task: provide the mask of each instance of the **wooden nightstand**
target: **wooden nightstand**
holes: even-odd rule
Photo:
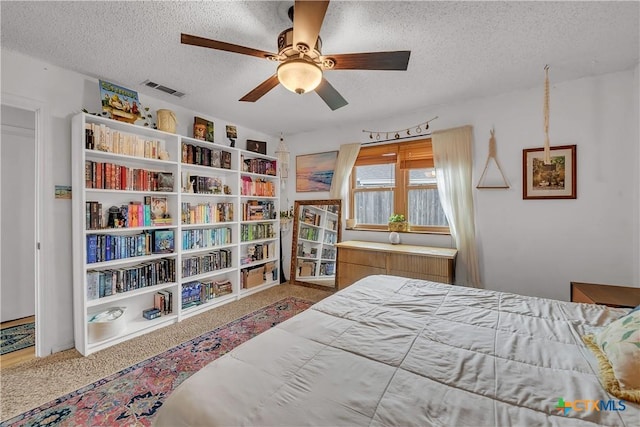
[[[613,307],[632,308],[640,305],[640,288],[599,284],[595,284],[576,282],[571,282],[571,301],[574,302],[599,304]]]

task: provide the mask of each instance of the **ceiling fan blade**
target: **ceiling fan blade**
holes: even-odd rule
[[[407,70],[409,59],[411,51],[392,51],[390,52],[379,52],[361,53],[325,55],[325,58],[330,58],[335,62],[335,66],[329,70]]]
[[[294,5],[293,14],[293,43],[294,49],[300,42],[306,45],[313,51],[322,25],[329,1],[310,1],[296,0]]]
[[[332,85],[323,77],[323,78],[320,84],[315,90],[316,92],[332,110],[338,109],[348,104],[348,103]]]
[[[268,58],[276,55],[272,53],[260,50],[224,42],[214,40],[192,35],[181,33],[181,43],[191,45],[204,47],[236,53],[244,54],[261,58]]]
[[[279,84],[277,74],[270,77],[240,99],[240,101],[252,102],[256,101]]]

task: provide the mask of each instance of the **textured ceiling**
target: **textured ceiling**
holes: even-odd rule
[[[549,64],[551,80],[555,82],[632,68],[639,62],[639,2],[629,2],[369,2],[333,1],[329,5],[321,31],[323,54],[397,50],[411,50],[408,71],[328,71],[325,76],[350,104],[332,112],[315,93],[296,95],[279,86],[254,103],[238,102],[240,98],[276,71],[276,64],[253,57],[180,44],[180,32],[275,52],[277,35],[291,24],[286,14],[290,2],[13,2],[1,1],[1,48],[2,46],[84,74],[118,83],[144,94],[272,134],[297,132],[380,119],[421,108],[542,85],[544,64]],[[141,85],[147,79],[186,93],[181,100]]]

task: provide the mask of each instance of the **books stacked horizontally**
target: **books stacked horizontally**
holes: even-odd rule
[[[182,309],[184,309],[203,304],[209,301],[227,294],[233,293],[232,283],[227,279],[216,281],[195,281],[183,284],[182,287]]]

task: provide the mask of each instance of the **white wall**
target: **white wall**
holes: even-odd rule
[[[3,95],[8,94],[39,101],[46,104],[48,115],[45,119],[44,168],[43,172],[45,184],[42,211],[45,219],[41,237],[42,243],[41,251],[43,287],[42,301],[44,305],[42,320],[42,355],[73,347],[72,266],[72,250],[71,201],[54,199],[55,185],[71,185],[71,117],[85,108],[91,112],[99,111],[101,104],[97,79],[79,74],[3,48],[1,55],[1,86]],[[215,142],[228,144],[224,133],[226,124],[236,124],[238,131],[237,147],[245,149],[244,140],[249,139],[267,141],[268,153],[273,154],[277,146],[277,138],[243,127],[241,123],[232,123],[205,113],[192,111],[176,106],[157,98],[141,95],[141,103],[155,110],[165,108],[173,110],[178,119],[177,133],[192,136],[193,116],[199,116],[215,122]],[[118,83],[117,76],[101,76],[105,80]],[[139,92],[141,88],[130,88]]]
[[[1,265],[1,307],[0,318],[2,322],[35,315],[35,272],[34,268],[35,244],[35,196],[33,192],[36,182],[33,169],[36,162],[35,137],[35,113],[2,105],[1,164],[2,183],[1,200],[2,211],[1,234],[2,238]]]
[[[342,128],[334,128],[284,137],[292,153],[292,171],[295,166],[295,155],[339,149],[340,144],[366,140],[361,129],[395,129],[408,127],[437,115],[439,119],[432,123],[432,128],[443,129],[466,124],[473,124],[475,136],[474,177],[479,179],[487,154],[489,130],[495,126],[499,159],[512,187],[508,190],[475,190],[476,218],[482,279],[487,288],[568,300],[570,280],[575,280],[640,286],[639,259],[640,228],[638,214],[640,206],[638,119],[638,69],[552,85],[550,132],[553,145],[578,144],[578,200],[521,200],[522,148],[543,146],[542,87],[467,102],[462,104],[394,115],[389,118]],[[71,185],[70,118],[84,108],[95,112],[100,104],[97,79],[59,68],[3,48],[1,76],[2,92],[46,102],[48,115],[45,121],[44,174],[45,187],[42,213],[46,220],[42,232],[42,266],[44,282],[43,354],[73,347],[71,248],[71,203],[54,199],[54,184]],[[225,120],[175,106],[159,99],[141,95],[141,102],[156,109],[171,108],[178,117],[178,133],[190,135],[194,115],[214,120],[217,142],[224,141]],[[245,139],[267,140],[269,154],[275,153],[278,138],[244,128],[241,123],[237,124],[241,149]],[[291,174],[286,195],[280,203],[283,208],[297,199],[327,198],[327,193],[295,193],[295,174]],[[445,246],[453,245],[449,236],[403,235],[405,243]],[[350,232],[343,233],[343,239],[387,240],[387,233]],[[284,236],[285,261],[289,259],[291,232]],[[102,76],[117,84],[117,78]]]
[[[507,190],[474,190],[477,236],[482,281],[485,288],[564,300],[569,300],[570,281],[579,281],[640,286],[638,269],[639,191],[638,162],[640,154],[638,136],[638,70],[632,70],[555,84],[551,86],[550,115],[550,137],[552,145],[577,144],[577,200],[522,200],[522,150],[543,145],[543,84],[533,89],[473,100],[464,103],[408,113],[357,125],[287,136],[286,141],[291,150],[293,171],[297,154],[335,150],[342,144],[369,140],[361,129],[386,130],[407,128],[436,116],[440,118],[430,124],[433,129],[443,129],[470,124],[474,129],[474,187],[482,172],[488,152],[489,129],[495,128],[498,157],[511,188]],[[452,247],[451,236],[403,234],[403,243]],[[342,240],[353,239],[387,241],[387,233],[346,231]],[[295,193],[295,173],[288,184],[288,200],[326,198],[328,193]],[[290,256],[290,233],[285,238],[286,257]]]

